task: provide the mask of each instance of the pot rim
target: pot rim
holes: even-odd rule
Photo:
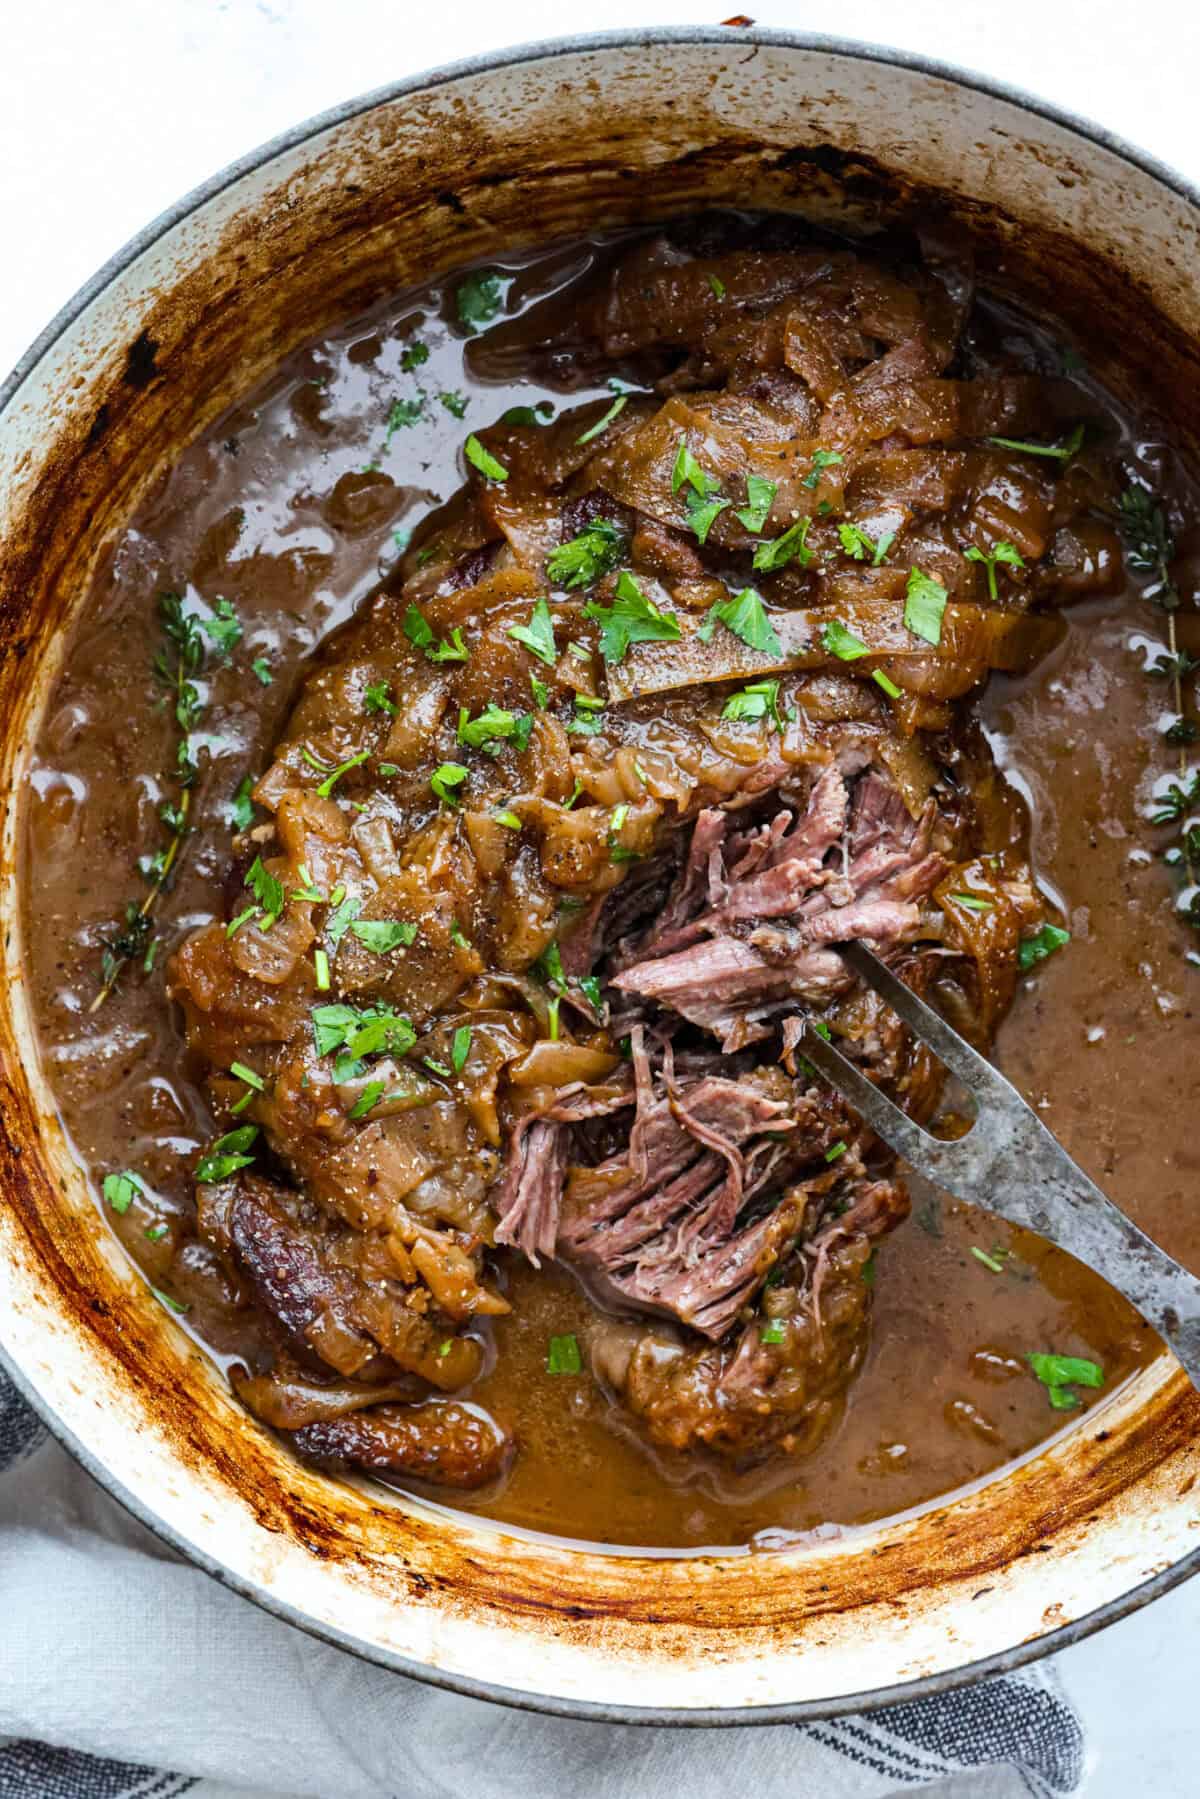
[[[1100,124],[1003,81],[915,52],[838,36],[761,27],[687,26],[624,28],[533,41],[460,59],[379,87],[312,116],[239,157],[165,209],[124,244],[61,308],[25,351],[0,386],[0,420],[48,350],[131,264],[188,217],[252,172],[325,132],[404,96],[432,90],[474,75],[596,51],[670,45],[739,42],[901,68],[1006,102],[1090,142],[1148,175],[1200,212],[1200,184]],[[1042,1636],[952,1669],[852,1694],[762,1706],[687,1708],[618,1705],[532,1694],[417,1662],[316,1620],[197,1547],[159,1517],[61,1421],[0,1342],[0,1373],[5,1374],[63,1449],[131,1516],[173,1550],[224,1586],[307,1635],[377,1666],[464,1697],[560,1718],[631,1725],[703,1728],[809,1722],[854,1714],[940,1694],[1022,1667],[1074,1644],[1129,1615],[1200,1572],[1200,1548],[1110,1602]]]

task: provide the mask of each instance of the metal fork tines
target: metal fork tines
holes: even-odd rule
[[[807,1021],[800,1048],[812,1065],[851,1103],[869,1127],[916,1170],[953,1195],[1040,1234],[1093,1268],[1128,1298],[1169,1343],[1195,1385],[1200,1386],[1200,1283],[1141,1232],[1082,1172],[1009,1081],[860,941],[837,946],[848,966],[883,999],[909,1029],[961,1081],[975,1103],[976,1117],[967,1133],[953,1140],[938,1139],[915,1122]]]

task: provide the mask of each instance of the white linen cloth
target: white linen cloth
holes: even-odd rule
[[[108,1498],[56,1444],[0,1373],[0,1799],[248,1799],[601,1799],[809,1799],[867,1799],[919,1786],[974,1799],[1048,1798],[1078,1790],[1085,1763],[1080,1725],[1051,1670],[1036,1669],[868,1716],[807,1725],[700,1730],[617,1726],[546,1718],[448,1694],[369,1665],[279,1622],[178,1558]]]

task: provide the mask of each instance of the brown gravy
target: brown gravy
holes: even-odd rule
[[[26,826],[26,936],[46,1068],[69,1133],[97,1180],[111,1168],[138,1168],[150,1191],[109,1222],[151,1282],[188,1306],[182,1323],[221,1359],[239,1355],[241,1329],[194,1238],[191,1163],[215,1130],[203,1089],[162,993],[161,966],[185,934],[223,910],[230,802],[244,774],[264,767],[308,655],[348,618],[400,554],[396,539],[457,488],[462,438],[510,405],[562,398],[517,371],[509,387],[476,378],[448,283],[394,301],[299,355],[185,455],[107,554],[77,623],[37,744]],[[1104,1284],[1048,1245],[935,1195],[881,1247],[871,1352],[836,1432],[800,1466],[672,1485],[644,1449],[614,1430],[615,1414],[593,1383],[546,1372],[547,1339],[583,1328],[591,1308],[562,1270],[508,1268],[512,1313],[495,1324],[496,1358],[470,1393],[514,1426],[523,1449],[504,1487],[454,1502],[525,1528],[605,1543],[671,1547],[748,1543],[765,1533],[856,1525],[913,1507],[995,1471],[1064,1425],[1024,1362],[1033,1349],[1084,1355],[1103,1365],[1107,1393],[1158,1352],[1155,1337]],[[1145,678],[1142,639],[1161,640],[1161,617],[1133,588],[1074,608],[1064,645],[1026,678],[994,677],[977,706],[998,760],[1031,801],[1035,869],[1071,924],[1071,946],[1024,978],[1000,1042],[1001,1063],[1080,1162],[1166,1248],[1200,1272],[1199,1153],[1185,1123],[1199,1092],[1192,1045],[1197,971],[1184,960],[1195,939],[1174,917],[1162,835],[1145,822],[1151,785],[1174,761],[1159,738],[1163,684]],[[159,638],[155,595],[187,586],[231,600],[245,628],[243,657],[207,672],[206,761],[180,872],[156,914],[157,957],[92,1014],[102,943],[129,899],[143,896],[136,860],[157,842],[156,814],[175,737],[150,669]],[[579,278],[599,251],[584,244],[511,268],[510,312]],[[1195,508],[1196,496],[1166,445],[1107,401],[1132,464]],[[428,397],[419,429],[387,430],[390,407],[418,383]],[[1050,335],[1011,314],[1009,325],[1034,357],[1051,355]],[[432,354],[414,374],[400,363],[416,326]],[[1194,611],[1183,612],[1180,641],[1200,652]],[[248,658],[263,658],[269,686],[248,677]],[[996,1273],[971,1252],[1005,1250]]]

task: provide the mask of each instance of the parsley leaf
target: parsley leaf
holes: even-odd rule
[[[1083,443],[1085,432],[1084,424],[1079,424],[1064,443],[1060,445],[1035,444],[1028,441],[989,436],[986,440],[989,444],[1014,451],[1059,460],[1065,465],[1077,454]]]
[[[424,406],[424,395],[420,395],[414,399],[408,398],[394,402],[389,412],[385,438],[385,447],[389,446],[397,431],[403,428],[410,428],[417,424],[422,415]]]
[[[844,457],[839,453],[818,448],[812,455],[811,472],[803,479],[802,484],[806,489],[815,490],[819,483],[822,474],[827,468],[844,463]]]
[[[217,598],[213,608],[213,614],[210,618],[201,620],[201,628],[214,644],[219,656],[226,657],[233,651],[243,634],[241,624],[230,602],[224,598]]]
[[[1079,1404],[1078,1394],[1071,1390],[1080,1385],[1095,1390],[1103,1386],[1104,1376],[1102,1367],[1089,1359],[1048,1353],[1034,1353],[1027,1357],[1034,1374],[1047,1388],[1051,1406],[1058,1410],[1074,1410]]]
[[[706,500],[719,488],[719,481],[704,471],[691,451],[685,439],[681,438],[672,471],[672,492],[677,494],[685,481],[702,500]]]
[[[461,627],[454,627],[449,639],[435,640],[435,634],[415,604],[409,602],[402,621],[403,632],[416,647],[422,649],[427,659],[433,662],[466,661],[469,656],[469,651],[463,639]]]
[[[400,362],[401,369],[405,372],[411,372],[428,361],[430,353],[427,345],[419,340],[414,340],[406,346],[401,355]]]
[[[430,778],[430,787],[437,798],[448,806],[456,806],[459,802],[455,792],[470,778],[468,769],[457,763],[442,763]]]
[[[552,617],[546,599],[540,596],[531,612],[529,624],[509,627],[508,635],[526,648],[546,666],[554,668],[557,658]]]
[[[383,1096],[386,1084],[382,1081],[372,1081],[365,1084],[362,1092],[347,1115],[350,1120],[358,1120],[370,1112]]]
[[[209,1184],[222,1181],[253,1162],[254,1157],[247,1153],[258,1135],[258,1126],[248,1124],[239,1127],[217,1139],[199,1160],[193,1176],[198,1183]]]
[[[692,492],[687,495],[687,525],[693,531],[701,545],[705,544],[712,526],[719,514],[731,504],[724,496],[716,495],[708,500],[702,500]]]
[[[857,561],[870,560],[873,567],[880,567],[895,537],[895,533],[889,532],[882,533],[878,540],[874,541],[853,522],[845,522],[839,525],[839,536],[844,553]]]
[[[826,651],[842,660],[851,661],[869,653],[868,646],[851,633],[840,621],[835,620],[822,624],[820,632],[822,643]]]
[[[944,611],[947,603],[947,590],[937,581],[913,566],[907,580],[904,624],[915,635],[934,646],[940,644]]]
[[[248,774],[243,779],[236,791],[230,808],[233,825],[237,831],[243,832],[252,828],[254,817],[254,805],[250,796],[255,783],[253,777]]]
[[[1070,933],[1064,929],[1051,923],[1046,923],[1033,935],[1021,941],[1018,950],[1019,967],[1023,970],[1028,970],[1064,947],[1070,940]]]
[[[553,1375],[576,1375],[582,1372],[582,1357],[576,1336],[571,1334],[550,1337],[546,1361],[546,1371]]]
[[[253,672],[262,686],[267,687],[273,684],[274,677],[268,659],[264,656],[259,656],[252,661],[251,666]]]
[[[460,743],[496,756],[502,741],[513,740],[516,748],[523,749],[528,743],[528,715],[510,712],[490,702],[477,719],[470,719],[466,708],[461,708],[457,736]]]
[[[554,582],[567,589],[589,586],[614,567],[624,551],[624,536],[608,519],[595,518],[578,535],[554,549],[546,561],[547,576]]]
[[[487,479],[502,482],[508,479],[509,471],[489,452],[473,432],[466,440],[465,449],[466,459]]]
[[[122,1172],[105,1175],[103,1182],[103,1196],[113,1212],[122,1215],[128,1211],[133,1200],[139,1194],[144,1194],[144,1185],[140,1177],[134,1172],[127,1170]]]
[[[467,396],[457,390],[440,391],[437,397],[441,405],[454,417],[460,420],[464,418],[469,403]]]
[[[410,946],[417,938],[417,926],[413,922],[390,920],[358,920],[350,924],[350,932],[361,941],[368,950],[380,955],[390,954],[399,948]]]
[[[398,708],[390,697],[390,684],[386,680],[369,684],[365,689],[362,708],[369,714],[385,713],[394,716],[398,714]]]
[[[600,419],[576,438],[577,446],[589,443],[602,434],[619,415],[628,403],[628,394],[622,393],[617,396]]]
[[[489,322],[500,311],[503,297],[501,278],[493,271],[476,271],[465,278],[459,285],[456,292],[456,304],[459,321],[470,330],[474,330]]]
[[[760,543],[753,554],[753,569],[759,572],[773,572],[796,558],[804,568],[814,561],[813,552],[806,547],[806,538],[812,522],[810,517],[804,517],[777,538]]]
[[[733,514],[748,532],[757,535],[763,530],[777,491],[777,484],[750,472],[747,476],[747,505]]]
[[[362,900],[356,895],[344,895],[339,900],[338,895],[342,889],[335,889],[333,900],[333,909],[327,918],[325,928],[326,937],[335,953],[352,921],[358,916],[362,908]]]
[[[285,905],[285,895],[282,883],[266,871],[260,856],[256,856],[246,876],[244,885],[251,891],[265,916],[262,928],[265,933],[281,915]]]
[[[782,732],[783,724],[778,702],[780,684],[778,680],[764,680],[749,685],[728,699],[722,713],[722,718],[735,721],[750,721],[769,716],[778,730]]]
[[[608,663],[621,662],[631,643],[673,641],[680,639],[680,627],[673,614],[661,612],[645,597],[631,573],[624,569],[617,579],[614,604],[607,608],[592,600],[585,605],[583,613],[601,625],[600,653]]]
[[[1006,541],[998,541],[990,554],[971,544],[964,552],[965,560],[981,563],[985,565],[989,596],[992,601],[996,601],[998,597],[996,574],[996,564],[1004,564],[1021,569],[1026,565],[1015,546]]]
[[[776,657],[782,655],[782,647],[767,614],[761,597],[755,589],[747,587],[728,599],[713,606],[698,633],[704,642],[710,639],[717,621],[723,623],[731,633],[753,650]]]

